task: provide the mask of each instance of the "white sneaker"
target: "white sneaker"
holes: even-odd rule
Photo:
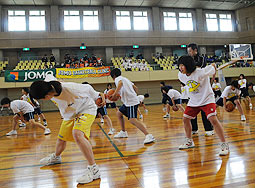
[[[47,126],[47,122],[45,120],[44,124],[45,128]]]
[[[224,156],[229,154],[229,147],[228,143],[223,142],[222,144],[221,142],[221,149],[219,153],[220,156]]]
[[[245,115],[241,115],[241,121],[246,121],[246,119]]]
[[[20,122],[19,127],[26,127],[26,124],[25,123],[21,123]]]
[[[6,136],[17,135],[17,131],[16,130],[12,130],[6,134]]]
[[[48,128],[46,128],[44,132],[44,135],[47,135],[51,133],[50,129]]]
[[[198,134],[198,130],[196,131],[192,131],[192,135]]]
[[[103,123],[104,123],[104,119],[102,118],[100,118],[100,122]]]
[[[140,115],[139,118],[142,119],[143,119],[143,115]]]
[[[144,144],[148,144],[154,142],[155,140],[155,139],[152,134],[147,134],[149,135],[146,135],[144,142]]]
[[[144,113],[148,113],[148,109],[143,110],[146,112]]]
[[[180,145],[179,148],[180,150],[184,149],[193,148],[195,146],[193,140],[188,138],[186,138],[184,144]]]
[[[114,127],[113,129],[112,127],[108,133],[108,135],[113,135],[115,131]]]
[[[53,153],[44,158],[40,160],[40,164],[45,166],[49,165],[60,164],[61,162],[61,156],[56,156],[55,153]]]
[[[114,134],[114,138],[127,138],[128,136],[127,131],[125,131],[125,132],[121,130],[122,131],[118,132],[115,136]]]
[[[170,114],[167,114],[162,117],[164,118],[170,118]]]
[[[206,131],[205,133],[205,136],[210,136],[214,135],[214,130],[210,131]]]
[[[76,183],[83,184],[84,184],[92,182],[92,181],[100,178],[100,171],[97,165],[92,166],[94,167],[88,167],[85,171],[84,175],[83,175],[76,180],[78,182]]]
[[[252,110],[252,108],[253,106],[251,102],[249,105],[250,110]]]

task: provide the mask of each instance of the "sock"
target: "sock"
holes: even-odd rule
[[[92,169],[96,167],[96,163],[92,165],[88,165],[88,169]]]

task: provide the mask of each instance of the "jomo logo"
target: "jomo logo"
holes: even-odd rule
[[[31,71],[29,72],[25,72],[25,76],[24,81],[38,79],[44,79],[47,75],[51,75],[54,76],[54,75],[53,71],[49,71],[37,72]]]
[[[19,74],[19,72],[10,72],[7,78],[10,80],[15,81],[13,80],[18,80]]]

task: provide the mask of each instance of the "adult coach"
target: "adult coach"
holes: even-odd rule
[[[193,57],[194,60],[196,64],[196,67],[204,68],[206,65],[206,61],[204,57],[200,56],[198,52],[198,48],[197,44],[193,43],[192,43],[188,45],[187,50],[189,56]],[[213,127],[209,120],[207,118],[205,112],[201,110],[202,121],[203,121],[204,128],[206,132],[205,136],[210,136],[214,134]],[[192,133],[194,134],[198,133],[198,131],[197,116],[196,118],[191,120],[192,128]]]

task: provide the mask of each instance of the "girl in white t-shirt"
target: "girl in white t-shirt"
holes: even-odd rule
[[[195,118],[202,109],[205,113],[208,119],[214,127],[220,139],[221,143],[221,147],[219,155],[227,155],[229,152],[229,147],[227,142],[226,144],[223,128],[216,115],[216,107],[214,95],[210,83],[210,77],[216,73],[216,66],[214,63],[202,69],[200,68],[196,68],[196,66],[193,58],[189,56],[183,56],[179,58],[178,63],[180,72],[178,73],[178,77],[181,82],[188,86],[189,96],[190,99],[188,103],[184,112],[183,119],[185,129],[186,137],[184,144],[180,145],[178,149],[185,149],[194,147],[194,143],[192,139],[192,128],[190,120]]]
[[[244,74],[240,74],[238,83],[240,86],[240,88],[241,92],[240,97],[243,97],[247,99],[248,100],[250,109],[252,109],[252,105],[251,100],[249,96],[248,89],[246,86],[247,84],[247,80],[245,78]]]
[[[214,94],[215,98],[222,96],[221,95],[221,86],[219,82],[218,83],[218,78],[215,78],[213,82],[212,87]]]
[[[90,86],[86,84],[81,84],[69,82],[49,81],[46,76],[47,83],[46,81],[35,81],[30,87],[30,95],[36,99],[53,100],[56,102],[62,116],[63,120],[60,128],[56,145],[56,151],[48,156],[40,160],[41,165],[50,165],[57,164],[61,163],[61,153],[65,150],[67,141],[75,141],[83,155],[84,155],[88,162],[88,166],[83,176],[79,177],[77,180],[77,182],[82,184],[89,183],[96,179],[100,178],[100,171],[98,167],[95,162],[94,155],[92,149],[91,143],[89,141],[91,126],[95,120],[97,109],[94,99],[98,97],[98,93]]]
[[[139,102],[141,103],[138,105],[143,107],[145,112],[147,113],[148,111],[144,103],[144,99],[147,98],[149,98],[149,94],[147,93],[143,95],[138,95]],[[138,106],[138,111],[137,109],[139,116],[140,117],[138,118],[143,119],[143,116]]]
[[[32,126],[38,127],[44,130],[44,134],[47,135],[51,133],[50,129],[45,127],[41,124],[37,122],[35,122],[34,117],[34,109],[32,105],[26,101],[20,100],[16,100],[12,101],[8,98],[3,98],[1,101],[1,105],[4,107],[10,107],[14,114],[13,121],[12,125],[13,125],[12,129],[8,134],[7,132],[6,136],[17,135],[17,131],[16,128],[18,124],[19,120],[20,120],[25,123],[25,122],[29,122]]]

